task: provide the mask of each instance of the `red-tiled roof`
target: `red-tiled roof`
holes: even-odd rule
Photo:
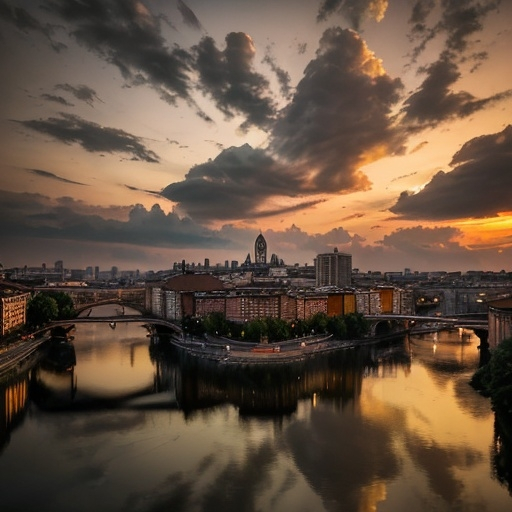
[[[164,286],[165,289],[177,291],[210,291],[223,290],[225,285],[217,278],[208,274],[184,274],[182,275],[175,276],[167,280]]]

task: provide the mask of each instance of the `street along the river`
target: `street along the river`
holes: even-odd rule
[[[28,372],[3,383],[0,392],[3,401],[0,458],[0,510],[66,511],[251,510],[437,511],[470,510],[505,512],[512,508],[508,482],[496,465],[509,451],[495,432],[494,417],[489,402],[467,384],[479,362],[478,339],[473,333],[441,332],[384,344],[348,349],[287,366],[253,368],[227,367],[221,372],[214,364],[202,364],[160,344],[152,345],[143,324],[117,322],[114,328],[107,323],[77,324],[72,345],[73,353],[47,358]],[[106,305],[93,312],[99,316],[109,313]]]

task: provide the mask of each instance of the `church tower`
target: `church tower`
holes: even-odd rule
[[[267,244],[265,239],[261,233],[260,233],[256,239],[255,244],[255,264],[266,264],[267,260]]]

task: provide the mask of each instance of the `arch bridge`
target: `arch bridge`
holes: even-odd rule
[[[69,328],[65,330],[68,330],[75,324],[80,323],[85,323],[102,322],[116,325],[117,322],[126,322],[147,324],[156,326],[156,325],[168,328],[180,335],[184,332],[180,326],[168,320],[159,318],[141,315],[112,315],[103,317],[99,316],[90,317],[88,316],[77,317],[73,319],[52,321],[46,326],[46,330],[50,330],[59,327]]]
[[[119,305],[124,307],[128,307],[136,310],[141,313],[145,313],[145,309],[144,306],[137,302],[133,302],[126,300],[122,298],[109,298],[100,300],[75,307],[75,311],[78,315],[88,310],[98,306],[107,305]]]
[[[434,324],[440,329],[448,327],[463,327],[474,330],[477,332],[488,331],[488,325],[487,314],[464,315],[447,317],[412,315],[386,314],[381,314],[377,315],[365,315],[365,317],[370,323],[370,331],[372,336],[408,330],[416,323],[429,324]]]

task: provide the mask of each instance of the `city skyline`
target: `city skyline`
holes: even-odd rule
[[[149,269],[167,269],[176,261],[242,261],[261,232],[270,250],[289,264],[312,265],[315,255],[338,250],[352,255],[353,266],[362,270],[400,271],[407,267],[422,271],[511,270],[512,253],[510,200],[512,152],[512,69],[506,64],[512,41],[512,4],[501,1],[410,0],[238,1],[43,0],[39,2],[0,0],[0,59],[8,73],[0,85],[3,100],[0,107],[0,231],[3,237],[0,260],[4,267],[36,266],[62,259],[74,268],[90,266]]]

